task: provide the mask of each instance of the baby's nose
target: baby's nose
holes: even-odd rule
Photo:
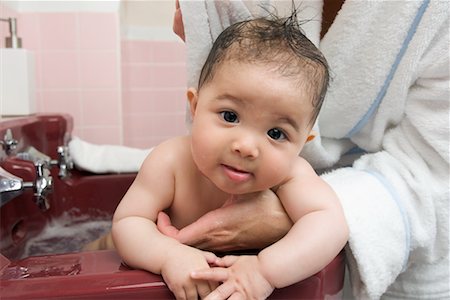
[[[246,158],[253,159],[257,158],[259,155],[259,148],[255,139],[250,137],[246,137],[238,140],[235,140],[232,144],[232,151],[238,154],[242,157]]]

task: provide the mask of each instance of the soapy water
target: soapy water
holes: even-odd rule
[[[49,222],[39,235],[28,240],[24,248],[23,258],[30,256],[56,254],[75,252],[81,251],[84,246],[90,242],[95,240],[110,231],[111,227],[111,216],[102,216],[93,218],[87,215],[73,216],[69,213],[65,214]]]

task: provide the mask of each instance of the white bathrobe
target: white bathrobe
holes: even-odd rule
[[[320,47],[331,67],[332,81],[316,126],[321,135],[305,148],[302,154],[318,169],[335,168],[322,176],[334,189],[341,200],[350,229],[350,239],[346,249],[354,296],[359,299],[398,299],[403,298],[450,299],[449,276],[449,31],[449,1],[352,1],[348,0],[344,4],[328,32],[319,43],[322,1],[302,1],[300,18],[313,20],[303,26],[309,38]],[[250,1],[182,1],[181,5],[188,51],[189,84],[196,87],[201,67],[215,38],[225,28],[234,22],[264,13],[263,9]],[[289,2],[274,1],[274,5],[280,7],[279,13],[284,13]],[[267,8],[271,1],[258,1]],[[358,159],[358,152],[354,149],[361,149],[364,153]]]

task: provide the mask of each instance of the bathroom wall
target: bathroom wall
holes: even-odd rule
[[[157,144],[170,137],[185,133],[186,82],[185,45],[172,31],[172,19],[174,8],[174,1],[129,1],[122,8],[122,88],[124,141],[125,145],[142,148]]]
[[[90,142],[101,144],[120,144],[136,147],[147,148],[155,145],[162,140],[185,132],[184,119],[185,97],[185,53],[184,44],[178,40],[170,30],[173,5],[172,1],[128,1],[121,3],[114,1],[63,1],[59,2],[41,1],[7,1],[0,4],[0,18],[17,17],[19,34],[23,41],[23,47],[33,51],[36,59],[36,90],[38,112],[61,112],[71,114],[74,118],[74,134]],[[4,38],[7,34],[8,28],[6,23],[0,27],[0,47],[4,47]],[[8,2],[16,5],[4,5]],[[146,14],[151,21],[146,21]]]
[[[185,60],[184,45],[180,43],[171,41],[133,40],[122,40],[122,89],[123,106],[124,144],[131,146],[144,148],[149,145],[154,145],[170,137],[185,133],[185,126],[184,122],[186,98]]]

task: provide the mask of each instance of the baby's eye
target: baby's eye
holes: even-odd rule
[[[274,140],[285,140],[287,137],[282,130],[281,130],[277,128],[271,128],[267,133],[268,136]]]
[[[237,114],[231,111],[224,111],[220,112],[220,114],[223,120],[230,123],[237,123],[239,121],[238,118]]]

